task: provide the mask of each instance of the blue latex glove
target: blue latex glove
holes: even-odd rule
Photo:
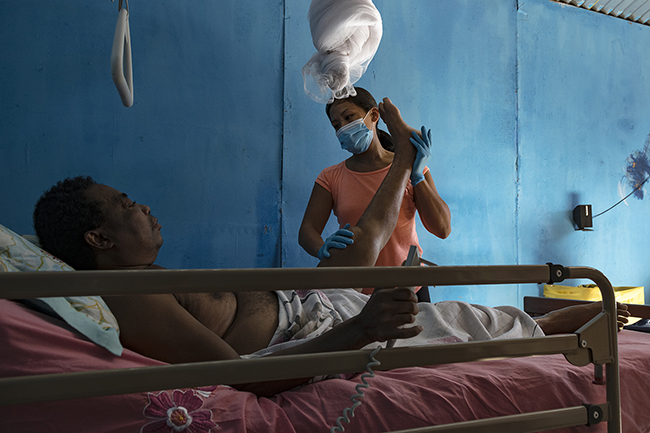
[[[349,229],[350,225],[348,222],[343,229],[338,230],[327,238],[324,243],[318,251],[317,256],[320,260],[330,257],[329,249],[334,248],[340,249],[344,249],[350,244],[354,243],[353,237],[353,233]]]
[[[417,153],[410,178],[413,187],[425,179],[423,172],[427,162],[431,155],[431,130],[427,130],[423,125],[421,129],[422,137],[421,137],[414,131],[412,131],[412,136],[409,141],[416,147]]]

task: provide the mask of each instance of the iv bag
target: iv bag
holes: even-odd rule
[[[361,78],[375,54],[382,36],[382,25],[381,16],[371,0],[312,0],[308,14],[313,43],[317,51],[302,68],[305,92],[315,101],[325,103],[338,99],[356,95],[353,84]]]

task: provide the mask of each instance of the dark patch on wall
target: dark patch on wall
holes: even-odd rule
[[[644,195],[643,189],[640,187],[650,175],[650,134],[649,134],[643,149],[635,151],[627,157],[627,162],[626,173],[625,177],[629,185],[635,190],[633,194],[638,199],[643,199]]]

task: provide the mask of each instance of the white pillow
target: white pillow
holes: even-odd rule
[[[105,348],[114,354],[120,356],[123,348],[119,340],[119,326],[113,314],[100,296],[74,296],[72,297],[53,297],[23,300],[26,302],[62,318],[71,326],[95,343]],[[14,272],[37,271],[75,271],[72,267],[38,247],[24,237],[19,235],[0,224],[0,271]]]

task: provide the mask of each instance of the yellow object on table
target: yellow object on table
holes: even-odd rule
[[[592,284],[588,285],[571,286],[555,285],[544,284],[544,297],[567,299],[593,301],[599,301],[602,299],[600,290],[598,286]],[[619,286],[614,288],[615,298],[618,302],[628,304],[645,304],[644,290],[644,286]],[[629,317],[629,323],[633,323],[640,318]]]

